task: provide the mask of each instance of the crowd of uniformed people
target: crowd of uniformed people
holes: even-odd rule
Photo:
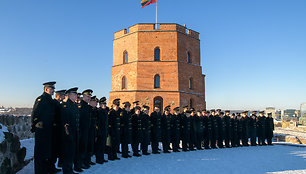
[[[54,100],[52,97],[55,91],[55,82],[48,82],[44,84],[44,93],[36,99],[33,109],[32,116],[32,130],[35,134],[34,164],[36,174],[49,174],[62,171],[56,167],[61,167],[64,174],[70,174],[88,169],[93,165],[106,163],[109,160],[120,160],[117,154],[121,153],[122,158],[138,157],[145,155],[150,155],[147,147],[151,144],[152,154],[167,153],[185,151],[191,151],[207,149],[226,148],[246,146],[267,145],[272,145],[272,141],[274,126],[272,114],[268,113],[266,118],[264,112],[259,112],[258,117],[256,110],[249,116],[248,111],[240,113],[231,113],[228,110],[222,113],[221,109],[213,110],[195,110],[187,106],[184,107],[182,112],[179,107],[172,108],[172,113],[170,106],[165,107],[163,113],[159,107],[154,107],[153,112],[150,113],[150,109],[147,105],[140,106],[138,101],[133,102],[133,107],[128,101],[121,103],[119,99],[113,100],[111,108],[107,107],[105,96],[100,99],[92,95],[93,91],[90,89],[85,90],[81,93],[78,93],[78,88],[57,91]],[[104,154],[108,154],[108,160],[104,159]],[[96,161],[91,161],[94,154]]]

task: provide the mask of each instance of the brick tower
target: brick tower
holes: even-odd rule
[[[202,74],[202,68],[200,64],[200,46],[199,33],[177,24],[159,24],[159,27],[154,24],[136,24],[126,29],[120,30],[114,34],[113,47],[112,87],[109,98],[109,106],[114,98],[120,98],[122,102],[129,101],[131,102],[139,100],[141,105],[145,104],[151,107],[150,112],[154,106],[159,106],[162,110],[166,105],[171,105],[171,108],[179,106],[181,107],[188,105],[196,109],[202,109],[206,108],[205,95],[205,75]]]

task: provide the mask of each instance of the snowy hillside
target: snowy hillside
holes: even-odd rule
[[[81,173],[83,174],[121,174],[125,173],[134,174],[183,174],[190,173],[194,174],[201,173],[216,173],[220,174],[235,173],[251,174],[272,173],[306,173],[306,147],[299,147],[279,145],[273,145],[275,146],[247,147],[198,151],[188,152],[183,152],[167,154],[162,154],[143,156],[138,158],[134,157],[129,159],[122,158],[118,161],[111,161],[105,164],[92,166],[91,168]],[[33,160],[31,163],[18,173],[23,174],[33,173]],[[33,145],[33,139],[32,139],[22,141],[22,145],[29,146]],[[28,151],[28,152],[33,153],[33,147]],[[27,155],[28,158],[34,155]]]

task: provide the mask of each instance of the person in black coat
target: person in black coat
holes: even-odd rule
[[[246,111],[242,113],[241,124],[242,122],[242,145],[245,146],[249,146],[248,140],[249,136],[249,117],[246,115],[248,115],[248,111]]]
[[[257,132],[258,136],[257,134],[258,138],[258,145],[263,146],[261,145],[266,145],[265,140],[266,135],[265,137],[266,132],[265,128],[266,126],[265,121],[266,123],[266,119],[264,115],[264,112],[262,111],[263,112],[259,112],[259,117],[257,117],[257,128],[258,126]]]
[[[135,109],[138,105],[139,107],[139,101],[134,101],[133,103],[133,107],[130,111],[130,113],[132,116],[135,112]]]
[[[254,110],[250,118],[249,119],[249,134],[251,142],[251,146],[254,146],[258,145],[256,143],[256,130],[257,128],[256,115],[257,112],[255,111]]]
[[[199,150],[203,150],[202,146],[203,134],[204,130],[203,129],[203,118],[201,110],[197,110],[197,112],[195,116],[194,115],[195,121],[194,119],[195,123],[195,128],[194,128],[196,136],[194,137],[196,138],[195,141],[195,145],[198,151]]]
[[[225,111],[225,116],[223,118],[225,125],[225,146],[228,148],[230,148],[232,145],[229,143],[232,142],[233,132],[231,119],[230,115],[230,111],[228,110]]]
[[[239,141],[238,136],[238,119],[237,121],[236,116],[234,112],[231,116],[230,121],[231,121],[232,129],[232,133],[231,146],[234,147],[238,147],[238,139]]]
[[[150,153],[148,153],[148,147],[150,143],[151,124],[150,122],[149,111],[150,107],[145,105],[143,105],[143,111],[141,115],[141,121],[143,136],[141,143],[141,148],[143,156],[144,155],[150,155]]]
[[[62,160],[61,153],[62,155],[61,148],[61,132],[62,134],[61,125],[61,112],[62,108],[61,103],[64,99],[66,90],[60,90],[55,92],[56,94],[54,101],[55,103],[55,115],[53,124],[52,135],[52,156],[50,162],[50,173],[56,173],[62,170],[56,168],[55,165],[56,161],[57,163],[57,158],[59,159],[58,166],[61,167],[62,167]]]
[[[179,107],[177,107],[173,109],[174,113],[173,115],[172,113],[170,120],[171,118],[171,131],[170,129],[171,133],[171,142],[173,150],[173,152],[179,152],[180,136],[180,126],[181,128],[180,124],[181,114],[179,112]]]
[[[87,151],[85,159],[85,164],[86,166],[95,165],[95,163],[91,161],[91,157],[94,155],[94,151],[96,136],[96,124],[98,113],[98,107],[97,109],[98,99],[97,100],[96,96],[92,96],[90,100],[89,104],[91,108],[90,119],[90,123],[88,133],[88,140]]]
[[[123,158],[127,158],[131,157],[128,153],[128,145],[131,144],[132,140],[132,125],[131,121],[130,108],[131,104],[129,102],[125,102],[121,104],[123,104],[123,108],[120,114],[120,118],[121,126],[120,130],[121,132],[120,139],[121,137],[121,142],[122,156]]]
[[[237,113],[236,119],[238,124],[238,137],[237,146],[240,147],[243,145],[241,144],[242,142],[243,133],[243,129],[242,118],[240,113]]]
[[[266,132],[266,137],[268,145],[272,145],[273,132],[274,128],[274,122],[272,117],[272,113],[268,113],[268,117],[266,119],[266,130],[265,128]]]
[[[50,164],[50,160],[52,152],[52,132],[55,115],[55,111],[56,107],[55,103],[52,98],[52,96],[54,93],[55,86],[54,86],[56,82],[48,82],[43,84],[44,86],[44,91],[42,95],[36,98],[31,116],[31,124],[32,128],[31,131],[36,133],[35,134],[34,160],[35,174],[44,174],[49,172]]]
[[[163,152],[166,153],[170,153],[169,149],[170,143],[170,120],[171,116],[170,111],[170,106],[168,106],[164,108],[164,114],[162,116],[161,120],[162,136],[162,140]]]
[[[69,174],[74,173],[72,169],[72,166],[75,158],[76,150],[76,145],[78,141],[79,143],[79,132],[80,116],[80,112],[78,106],[76,102],[77,98],[77,89],[79,88],[72,88],[68,90],[65,93],[67,97],[62,104],[62,126],[63,130],[62,135],[62,142],[63,170],[63,174]]]
[[[211,113],[209,117],[210,120],[212,125],[212,136],[210,146],[211,144],[211,148],[217,148],[216,143],[218,142],[216,142],[218,138],[219,133],[218,129],[219,131],[218,126],[218,120],[216,116],[215,115],[215,110],[213,109],[209,111],[211,112]]]
[[[132,118],[132,144],[133,156],[140,157],[141,155],[139,153],[139,144],[141,143],[143,135],[142,133],[142,129],[141,112],[141,108],[138,106],[136,106],[135,109],[135,113],[131,116]]]
[[[158,151],[159,143],[161,140],[161,118],[160,107],[159,109],[156,105],[154,108],[154,112],[151,113],[150,117],[151,127],[151,131],[152,153],[155,154],[159,154],[160,152]]]
[[[190,117],[191,111],[189,111],[188,109],[184,111],[182,115],[181,123],[182,135],[182,145],[183,151],[189,151],[190,137],[191,125],[190,121]]]
[[[86,164],[87,149],[88,141],[88,135],[90,123],[90,114],[92,109],[89,105],[89,102],[91,98],[91,95],[93,91],[90,89],[86,90],[85,89],[82,93],[83,96],[79,103],[80,107],[80,140],[78,146],[80,147],[76,149],[80,150],[78,151],[76,155],[75,168],[77,168],[76,172],[77,171],[81,172],[80,168],[88,169],[91,166],[88,164]]]
[[[120,160],[117,155],[117,150],[119,149],[120,141],[120,116],[121,110],[119,107],[120,103],[120,99],[116,99],[114,100],[113,101],[113,107],[109,112],[109,126],[110,144],[110,148],[108,154],[108,159],[113,161],[114,160]]]
[[[209,113],[210,115],[210,111],[203,110],[202,112],[203,116],[203,132],[204,148],[207,149],[211,149],[210,144],[209,146],[210,139],[211,141],[212,132],[212,128],[211,121],[208,116]]]
[[[223,144],[225,137],[225,123],[223,118],[224,116],[224,112],[221,112],[221,109],[218,109],[217,112],[216,117],[218,121],[218,125],[219,131],[218,129],[219,134],[218,139],[218,143],[217,143],[219,148],[224,148],[224,142]]]
[[[96,149],[97,147],[96,154],[96,163],[101,164],[102,164],[109,161],[104,159],[104,155],[106,146],[106,142],[108,133],[108,115],[109,109],[106,105],[106,99],[107,98],[103,97],[99,100],[100,108],[98,109],[97,120],[97,128],[98,128],[97,132],[97,136]]]
[[[194,109],[195,108],[190,108],[191,113],[189,118],[190,120],[190,136],[189,149],[190,151],[194,151],[196,147],[196,138],[197,140],[196,135],[197,135],[196,132],[196,118],[195,118],[196,113]]]

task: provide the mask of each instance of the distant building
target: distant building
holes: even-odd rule
[[[276,119],[275,115],[276,109],[273,107],[267,107],[265,111],[266,114],[271,113],[272,113],[272,118]]]
[[[276,112],[275,110],[275,119],[279,121],[282,120],[282,111],[281,110],[277,110]]]
[[[296,113],[296,109],[288,109],[284,110],[284,117],[297,117]]]
[[[296,109],[286,109],[285,111],[284,109],[284,113],[282,119],[283,120],[288,120],[286,121],[293,120],[297,120],[297,118]]]
[[[306,125],[306,103],[302,103],[300,106],[300,119],[299,120],[300,124]]]

